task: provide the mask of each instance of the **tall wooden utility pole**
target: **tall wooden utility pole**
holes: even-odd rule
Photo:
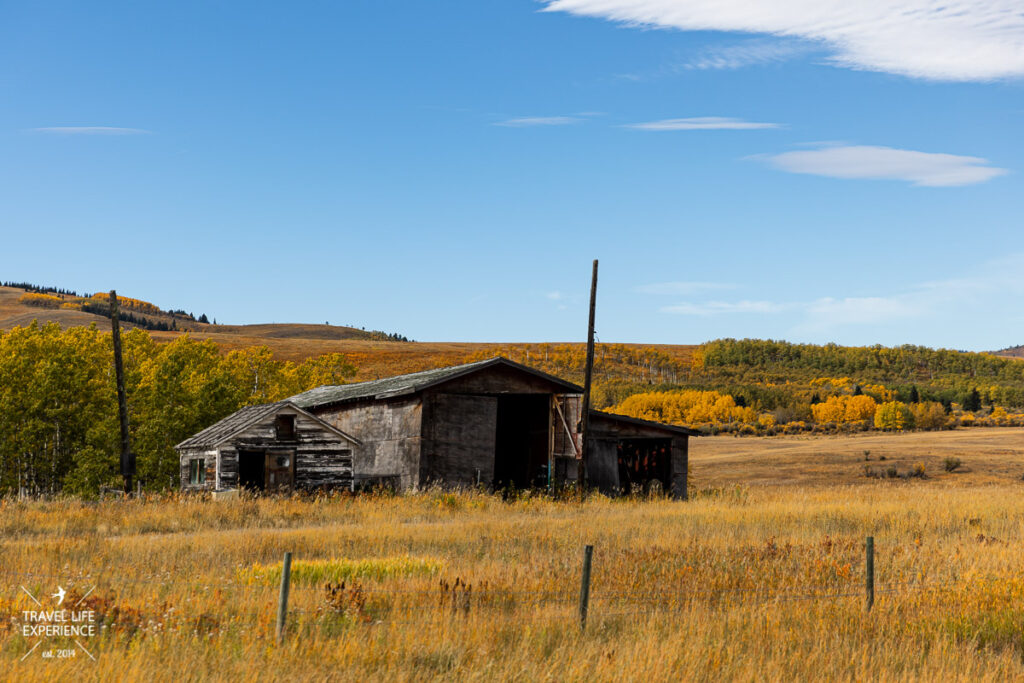
[[[130,451],[128,418],[119,323],[119,308],[115,289],[111,290],[109,296],[110,314],[112,330],[113,346],[120,427],[121,445],[120,467],[124,482],[124,493],[129,496],[132,492],[132,478],[135,473],[135,463]]]
[[[586,356],[584,391],[582,402],[582,444],[579,480],[581,485],[585,485],[587,480],[587,468],[589,453],[590,419],[590,404],[594,355],[595,317],[598,270],[598,261],[596,258],[593,263],[592,283],[590,297],[588,333]]]

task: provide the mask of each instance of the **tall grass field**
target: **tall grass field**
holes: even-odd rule
[[[1006,483],[957,488],[900,480],[834,486],[770,488],[708,487],[683,503],[657,498],[508,498],[479,492],[216,500],[176,495],[94,503],[67,500],[0,503],[0,668],[5,679],[22,681],[307,680],[479,681],[676,680],[1001,680],[1024,678],[1024,485]],[[93,612],[97,632],[86,639],[26,637],[24,611],[52,604],[59,586],[67,592],[64,602]],[[282,641],[275,636],[282,556],[293,553],[287,617]],[[578,614],[583,546],[594,545],[589,611],[585,629]],[[876,598],[871,612],[865,605],[865,537],[875,537]]]

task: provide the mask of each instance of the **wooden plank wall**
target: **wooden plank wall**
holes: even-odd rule
[[[190,449],[180,453],[180,478],[182,490],[213,490],[216,478],[216,467],[217,451],[204,449]],[[191,485],[190,480],[190,461],[196,458],[203,459],[206,470],[206,482],[202,485]]]
[[[238,451],[243,450],[289,450],[295,453],[295,488],[300,490],[329,489],[351,489],[353,474],[353,453],[358,447],[309,417],[285,408],[234,436],[219,448],[220,476],[219,488],[216,479],[216,451],[207,451],[207,469],[207,479],[204,486],[193,486],[188,483],[188,459],[198,456],[183,452],[181,456],[182,488],[189,490],[203,489],[207,490],[236,488],[238,484]],[[275,416],[282,414],[295,414],[295,439],[277,439],[274,422]]]

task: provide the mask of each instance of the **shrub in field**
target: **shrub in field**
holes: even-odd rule
[[[442,567],[442,562],[429,558],[420,558],[408,556],[373,558],[356,560],[346,559],[318,560],[296,560],[291,567],[291,581],[298,583],[322,583],[330,581],[337,582],[359,578],[364,578],[380,580],[392,577],[425,576],[436,574]],[[237,574],[240,583],[273,585],[280,581],[283,564],[279,562],[270,564],[254,564],[247,568],[239,569]]]
[[[372,621],[372,617],[368,609],[366,592],[359,584],[348,585],[343,581],[337,584],[327,583],[324,590],[324,608],[327,613],[343,617],[347,621],[361,623],[366,623]]]
[[[898,401],[890,401],[879,405],[874,416],[874,423],[876,428],[888,431],[902,431],[913,427],[913,415],[906,404]]]
[[[913,477],[924,478],[926,475],[926,470],[925,466],[923,462],[917,462],[913,467],[909,475]]]
[[[873,419],[877,406],[875,399],[869,396],[861,394],[852,396],[831,396],[823,402],[812,405],[811,409],[815,420],[820,423],[838,423],[847,424]]]
[[[916,428],[929,430],[934,429],[942,429],[946,424],[947,418],[945,410],[942,404],[937,402],[920,402],[912,404],[909,408],[913,418],[913,423]]]
[[[962,463],[960,459],[956,457],[952,456],[947,456],[943,462],[945,471],[952,472],[959,468]]]

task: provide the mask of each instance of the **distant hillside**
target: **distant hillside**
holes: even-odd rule
[[[1024,345],[1018,345],[994,352],[994,355],[1017,358],[1024,358]]]
[[[402,343],[403,336],[342,326],[307,324],[276,324],[222,325],[206,323],[183,311],[165,311],[147,302],[119,297],[123,316],[133,316],[137,322],[126,322],[125,327],[145,327],[157,341],[170,341],[185,333],[198,340],[213,340],[226,352],[260,346],[268,346],[278,360],[298,361],[331,353],[343,353],[358,369],[356,380],[374,379],[502,355],[581,382],[584,344],[428,342]],[[96,324],[103,329],[110,325],[105,309],[99,314],[93,306],[105,305],[105,295],[89,297],[65,290],[16,284],[0,287],[0,330],[29,325],[32,321],[55,322],[64,328]],[[695,345],[602,345],[598,355],[602,376],[611,379],[646,384],[676,380],[691,365]]]
[[[401,334],[322,324],[279,324],[223,325],[213,324],[205,313],[197,315],[181,310],[165,310],[149,302],[119,295],[120,315],[124,328],[138,327],[149,330],[158,338],[168,339],[186,332],[198,338],[213,338],[230,348],[237,348],[265,343],[276,351],[280,347],[287,350],[283,355],[291,357],[304,357],[332,351],[337,349],[316,349],[309,353],[296,349],[294,341],[326,342],[348,340],[388,343],[407,341]],[[100,326],[109,326],[109,306],[107,293],[91,295],[56,288],[42,287],[26,283],[4,283],[0,288],[0,329],[11,329],[18,326],[27,326],[34,320],[44,323],[53,322],[64,328],[96,324]],[[293,342],[278,344],[274,340]]]

